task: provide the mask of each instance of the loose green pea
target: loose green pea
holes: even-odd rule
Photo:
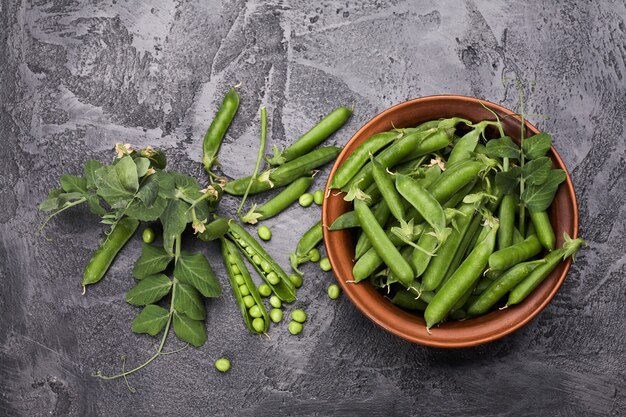
[[[289,276],[289,279],[293,285],[297,288],[299,288],[302,286],[303,282],[302,276],[301,276],[298,274],[294,273]]]
[[[265,322],[263,318],[260,317],[253,319],[252,324],[253,328],[259,333],[260,333],[264,332],[265,326]]]
[[[240,274],[236,275],[235,274],[234,278],[237,284],[237,285],[241,286],[245,284],[245,281],[242,275]]]
[[[294,309],[291,314],[292,320],[297,321],[295,322],[303,323],[306,321],[307,317],[306,313],[301,309]]]
[[[262,317],[262,312],[261,308],[257,305],[256,304],[251,307],[250,307],[248,313],[249,311],[250,316],[257,318]]]
[[[311,262],[316,262],[320,261],[321,257],[321,255],[318,249],[314,248],[310,251],[309,251],[308,255]]]
[[[322,205],[324,197],[324,192],[321,190],[316,190],[313,195],[313,197],[315,204],[320,205]]]
[[[324,258],[322,259],[321,259],[319,264],[321,269],[324,271],[329,271],[333,268],[332,267],[328,258]]]
[[[142,238],[144,243],[149,244],[154,242],[156,238],[156,234],[152,228],[145,228],[142,234]]]
[[[302,207],[306,207],[310,206],[313,202],[314,198],[312,194],[308,193],[303,193],[299,198],[299,203]]]
[[[300,323],[295,321],[291,321],[288,326],[289,333],[290,332],[292,335],[296,335],[302,332],[303,329],[303,325]]]
[[[341,290],[340,290],[339,286],[335,284],[331,284],[328,288],[327,292],[330,299],[337,299],[340,295]]]
[[[215,366],[217,370],[223,373],[224,373],[228,372],[231,366],[229,359],[225,358],[220,358],[215,361]]]
[[[243,302],[246,307],[246,308],[250,308],[255,305],[255,301],[253,297],[250,295],[248,295],[243,297]]]
[[[276,273],[275,272],[271,272],[267,274],[266,278],[269,283],[273,285],[277,285],[280,281],[280,279]]]
[[[261,269],[265,272],[268,273],[272,271],[272,268],[268,261],[262,261],[260,265]]]
[[[281,308],[282,304],[281,300],[276,296],[271,296],[269,301],[271,306],[275,308]]]
[[[257,230],[258,235],[262,240],[267,241],[271,239],[272,234],[270,229],[266,226],[260,226]]]
[[[254,255],[252,258],[253,262],[258,265],[261,265],[263,261],[259,255]]]
[[[266,284],[262,284],[258,286],[258,291],[261,296],[266,297],[270,296],[272,292],[271,288]]]
[[[241,295],[244,296],[250,295],[250,292],[248,287],[244,284],[239,286],[239,290]]]
[[[275,308],[271,310],[269,314],[271,320],[275,323],[279,323],[283,318],[283,311],[278,308]]]

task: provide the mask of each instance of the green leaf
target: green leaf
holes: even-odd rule
[[[205,256],[201,253],[191,254],[187,252],[183,251],[177,261],[174,272],[174,276],[182,282],[194,286],[203,296],[208,298],[221,296],[221,286]]]
[[[175,312],[174,314],[173,323],[174,331],[178,338],[196,347],[202,346],[205,342],[207,338],[204,323],[201,321],[194,320],[181,313]]]
[[[132,273],[133,276],[138,279],[142,279],[154,274],[159,273],[165,270],[174,257],[174,256],[167,253],[163,248],[157,247],[144,243],[141,256],[139,258],[135,263]]]
[[[60,183],[63,190],[67,193],[79,193],[83,195],[87,193],[87,183],[86,179],[77,176],[67,175],[63,175],[60,179]]]
[[[59,208],[60,208],[66,204],[83,198],[84,197],[82,193],[78,192],[71,192],[69,193],[62,193],[57,197],[58,201]]]
[[[514,143],[510,137],[506,136],[499,139],[494,139],[487,142],[486,147],[486,151],[488,156],[492,158],[497,158],[495,157],[504,158],[519,158],[519,147]]]
[[[135,333],[145,333],[154,336],[161,332],[167,323],[169,316],[169,312],[165,309],[159,306],[151,304],[144,307],[140,314],[132,321],[132,331]]]
[[[107,213],[107,211],[101,206],[99,197],[95,195],[89,195],[87,198],[87,202],[92,213],[101,216]]]
[[[190,205],[180,200],[175,199],[173,200],[169,200],[168,205],[160,217],[161,222],[163,226],[163,243],[164,247],[168,253],[173,253],[172,251],[175,238],[182,233],[185,229],[190,217],[187,212]]]
[[[162,274],[156,274],[144,278],[126,293],[126,301],[130,304],[138,306],[150,304],[158,301],[168,294],[171,288],[172,283],[166,275]]]
[[[133,198],[139,187],[135,163],[130,156],[124,156],[113,166],[106,166],[99,169],[95,172],[96,178],[97,194],[101,196],[112,208],[119,208],[125,206]]]
[[[178,173],[173,172],[169,173],[174,177],[175,186],[175,190],[174,195],[177,199],[182,197],[190,200],[195,200],[201,197],[200,187],[196,179],[186,175]]]
[[[516,166],[505,172],[498,172],[495,177],[495,183],[497,187],[501,190],[503,194],[508,194],[518,185],[521,173],[521,169]]]
[[[521,197],[523,202],[530,211],[545,211],[550,205],[558,188],[559,184],[566,180],[566,175],[564,171],[559,169],[555,169],[550,172],[547,180],[543,184],[537,185],[532,185],[525,189]]]
[[[163,213],[167,206],[168,202],[167,200],[159,196],[153,203],[151,207],[146,207],[142,201],[138,199],[133,200],[126,211],[126,216],[142,221],[153,221],[158,219]]]
[[[174,305],[174,309],[178,312],[186,314],[190,318],[194,320],[204,320],[206,317],[206,311],[204,303],[200,296],[200,294],[195,288],[189,285],[178,282],[176,286],[175,296],[173,301]]]
[[[151,207],[158,195],[159,187],[158,183],[157,174],[154,174],[146,178],[145,178],[139,190],[135,196],[142,201],[146,207]],[[145,158],[141,158],[147,161],[149,161]]]
[[[541,133],[530,137],[523,140],[522,149],[525,157],[530,160],[537,159],[546,155],[550,148],[552,143],[552,137],[547,133]]]
[[[39,210],[44,212],[56,210],[60,208],[58,200],[59,195],[63,194],[63,189],[54,189],[49,192],[47,197],[39,206]]]
[[[139,157],[134,159],[135,164],[136,166],[136,170],[138,178],[140,178],[144,176],[147,172],[150,167],[150,160],[146,158],[142,157]]]
[[[552,162],[550,158],[546,157],[542,157],[530,161],[525,164],[522,169],[522,176],[528,185],[537,185],[541,184],[546,181],[550,172],[552,166]]]
[[[103,167],[103,164],[96,160],[88,160],[84,163],[83,170],[83,175],[86,181],[86,185],[87,189],[96,189],[96,171],[102,167]]]

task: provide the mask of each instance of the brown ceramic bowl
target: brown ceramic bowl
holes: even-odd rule
[[[354,251],[353,235],[349,230],[331,231],[324,227],[324,242],[335,275],[347,297],[369,318],[384,329],[409,341],[429,346],[451,348],[475,346],[496,340],[521,328],[542,310],[551,300],[563,282],[570,267],[571,260],[562,263],[519,305],[461,322],[447,322],[431,329],[431,334],[427,332],[423,318],[395,306],[366,281],[356,284],[351,283]],[[496,104],[470,97],[454,95],[442,95],[414,99],[397,105],[382,112],[359,129],[346,145],[336,161],[329,177],[329,183],[336,170],[357,147],[373,134],[391,129],[414,126],[429,120],[459,116],[475,122],[487,119],[493,119],[493,115],[481,106],[481,102],[502,117],[513,115],[513,112]],[[555,166],[567,172],[567,179],[560,187],[551,206],[549,214],[557,239],[557,246],[563,245],[563,231],[575,238],[578,233],[578,214],[576,198],[570,175],[553,146],[548,154]],[[323,203],[322,220],[324,225],[329,225],[341,214],[352,209],[352,204],[344,201],[343,194],[334,190]],[[521,121],[516,117],[507,117],[502,120],[505,132],[519,143]],[[540,133],[533,125],[526,123],[525,137]]]

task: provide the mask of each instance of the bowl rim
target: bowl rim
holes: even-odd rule
[[[453,338],[444,341],[430,337],[439,328],[432,328],[427,338],[397,326],[390,325],[389,319],[392,315],[388,311],[376,314],[358,294],[360,286],[370,284],[365,282],[358,285],[348,283],[339,277],[337,271],[341,260],[332,248],[338,239],[331,239],[331,234],[327,226],[331,224],[329,208],[330,186],[331,181],[339,165],[344,162],[348,155],[355,150],[348,146],[359,138],[374,125],[394,113],[405,108],[442,100],[450,100],[462,102],[466,104],[483,104],[493,110],[500,115],[507,115],[515,119],[517,124],[521,124],[521,118],[514,112],[500,105],[489,101],[468,96],[451,94],[442,94],[419,97],[402,102],[384,110],[375,116],[358,129],[348,141],[337,158],[330,172],[325,188],[325,193],[329,198],[325,198],[322,207],[323,236],[325,246],[335,277],[350,300],[363,314],[380,327],[406,340],[423,345],[432,347],[455,348],[476,346],[499,339],[516,331],[525,325],[544,309],[553,298],[565,279],[572,262],[571,258],[567,258],[555,283],[546,296],[533,306],[531,311],[521,319],[511,322],[503,323],[500,329],[492,334],[488,334],[482,337],[469,340],[457,340]],[[570,173],[553,145],[549,151],[556,164],[566,172],[566,181],[559,187],[565,187],[565,192],[570,202],[573,215],[572,220],[572,238],[578,238],[578,205]],[[524,120],[525,129],[536,135],[539,131],[534,125]],[[412,314],[394,306],[398,311],[399,319],[408,319]],[[517,309],[531,300],[527,299],[518,306],[509,309]],[[455,323],[446,323],[449,329]],[[499,312],[492,312],[482,318]],[[558,271],[554,270],[551,275]]]

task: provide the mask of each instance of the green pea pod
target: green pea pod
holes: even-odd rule
[[[480,191],[480,184],[476,185],[476,180],[473,180],[462,188],[453,194],[442,206],[444,209],[449,208],[456,208],[463,200],[467,195],[471,193]]]
[[[352,110],[345,107],[339,107],[328,115],[302,136],[299,139],[284,150],[281,155],[282,157],[280,161],[276,161],[282,163],[291,161],[306,154],[344,125],[352,114]]]
[[[483,121],[476,124],[473,129],[458,140],[455,144],[447,160],[447,165],[450,167],[457,162],[469,159],[474,151],[475,152],[479,139],[484,132],[487,126],[495,124],[491,121]]]
[[[353,276],[356,283],[357,283],[367,278],[380,266],[384,263],[383,259],[373,247],[372,247],[362,256],[358,259],[353,267]],[[385,231],[387,238],[397,247],[404,243],[401,239],[390,231]]]
[[[256,333],[266,333],[269,327],[270,321],[269,316],[255,284],[251,277],[249,272],[236,245],[222,237],[221,241],[222,245],[222,255],[235,299],[240,309],[246,325],[251,332]],[[256,306],[261,313],[261,317],[264,321],[264,327],[262,332],[257,331],[252,324],[254,319],[249,312],[252,306],[248,307],[245,305],[244,296],[241,291],[241,285],[246,287]],[[243,284],[238,283],[236,279],[243,280]]]
[[[428,329],[443,320],[458,301],[471,289],[474,284],[480,277],[488,262],[488,258],[494,250],[498,226],[497,223],[492,226],[483,240],[479,242],[448,280],[437,292],[425,311],[424,316]]]
[[[359,237],[355,246],[355,254],[354,259],[357,260],[364,254],[373,246],[371,242],[365,233],[361,233]],[[389,208],[378,215],[372,210],[376,219],[381,227],[385,226],[389,220],[391,214]]]
[[[427,121],[425,122],[420,124],[416,127],[412,127],[398,129],[394,130],[408,135],[413,133],[420,132],[428,130],[439,127],[440,121],[439,119],[435,120]]]
[[[414,248],[412,255],[411,264],[416,277],[420,277],[427,268],[433,257],[431,254],[436,250],[438,244],[438,240],[434,233],[434,229],[428,226],[420,236],[416,245],[421,249]]]
[[[255,224],[259,221],[274,217],[283,211],[293,203],[299,199],[299,197],[307,191],[313,180],[313,176],[301,177],[290,184],[278,194],[252,212],[245,215],[242,220],[247,223]]]
[[[514,287],[510,294],[507,302],[507,306],[518,304],[524,300],[559,264],[563,260],[570,256],[574,256],[575,254],[582,245],[586,245],[585,241],[581,239],[572,240],[565,234],[565,242],[562,248],[551,251],[544,259],[544,263],[538,266],[522,281]]]
[[[227,219],[221,218],[217,218],[211,222],[206,225],[205,230],[197,236],[204,241],[209,241],[218,239],[226,235],[229,229],[229,223]]]
[[[239,96],[232,87],[225,96],[219,109],[215,117],[205,135],[203,143],[203,157],[202,159],[204,167],[207,172],[211,171],[212,166],[216,159],[220,146],[225,134],[231,123],[239,106],[240,101]]]
[[[396,186],[398,191],[418,212],[431,226],[436,232],[440,232],[445,228],[446,222],[445,214],[440,204],[432,194],[421,186],[418,182],[405,175],[396,175]]]
[[[386,235],[384,230],[377,222],[369,207],[362,200],[355,200],[354,204],[356,213],[364,233],[367,235],[377,253],[402,284],[406,286],[410,286],[414,278],[413,270],[409,264],[402,256],[390,239]]]
[[[274,292],[278,298],[285,302],[293,302],[296,298],[296,292],[295,288],[284,271],[280,266],[246,230],[235,221],[230,221],[230,226],[229,235],[232,241],[238,246],[240,250],[250,261],[250,262]]]
[[[310,252],[319,245],[323,238],[323,227],[320,220],[308,230],[304,234],[297,244],[296,251],[290,254],[290,263],[295,272],[301,273],[298,269],[299,265],[310,260]]]
[[[546,262],[543,260],[520,263],[507,270],[504,274],[492,281],[485,277],[481,282],[485,281],[487,287],[481,292],[479,297],[469,307],[468,314],[472,316],[482,315],[489,311],[503,296],[518,284],[532,272],[537,267]]]
[[[374,154],[383,148],[387,146],[402,136],[402,133],[395,131],[388,131],[375,134],[369,138],[357,147],[340,166],[336,171],[330,184],[330,188],[341,188],[345,186],[368,161],[371,154]]]
[[[489,265],[490,269],[498,271],[505,270],[519,263],[535,256],[541,252],[542,246],[536,234],[532,234],[521,242],[495,252],[489,257]]]
[[[497,244],[498,250],[504,249],[513,243],[513,230],[515,226],[515,205],[516,207],[515,196],[512,194],[508,194],[503,196],[502,200],[499,207],[498,217],[500,221],[500,226],[498,232]]]
[[[357,217],[356,218],[356,213],[352,210],[344,213],[335,219],[332,224],[329,228],[330,231],[339,230],[350,228],[360,227]],[[380,224],[384,223],[382,219],[387,219],[390,213],[387,205],[384,200],[383,200],[372,206],[372,211]]]
[[[424,311],[428,304],[422,299],[418,298],[414,295],[408,291],[401,289],[396,292],[394,296],[391,300],[392,304],[396,305],[404,309],[410,310]]]
[[[475,214],[460,242],[448,266],[447,272],[438,287],[439,288],[446,283],[465,258],[466,253],[474,247],[479,234],[480,225],[482,218],[481,216]]]
[[[445,171],[428,187],[428,191],[434,196],[437,201],[444,202],[469,183],[476,179],[479,173],[486,168],[485,164],[480,161],[467,160],[454,165]]]
[[[430,129],[422,132],[418,132],[402,137],[375,157],[376,159],[383,167],[390,168],[398,164],[436,151],[449,145],[451,140],[452,134],[449,130]],[[342,190],[347,191],[353,184],[357,184],[362,189],[373,183],[373,175],[371,163],[367,163]]]
[[[374,181],[381,193],[384,201],[386,202],[391,214],[400,222],[404,221],[405,202],[394,185],[394,181],[392,175],[388,173],[382,165],[371,156],[370,155]]]
[[[109,268],[115,257],[137,230],[139,225],[139,221],[128,217],[124,217],[116,224],[93,255],[84,271],[82,283],[83,287],[100,281]]]
[[[249,194],[254,194],[269,190],[274,187],[279,187],[287,185],[299,178],[304,176],[311,175],[313,170],[335,159],[342,149],[334,146],[329,146],[317,149],[305,155],[295,159],[280,166],[260,174],[252,182],[250,189]],[[248,186],[251,177],[244,177],[232,181],[226,184],[224,188],[225,192],[232,195],[244,195]]]
[[[553,228],[552,228],[549,217],[546,211],[542,211],[536,212],[529,210],[530,217],[536,233],[539,240],[544,248],[551,251],[555,248],[556,240]]]

